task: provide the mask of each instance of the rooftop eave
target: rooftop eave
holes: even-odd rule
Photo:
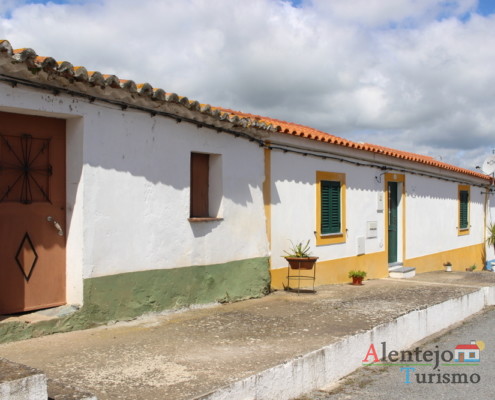
[[[168,93],[160,88],[154,88],[148,83],[136,83],[131,80],[124,80],[114,75],[104,75],[97,71],[88,71],[83,67],[77,67],[66,61],[58,62],[50,57],[40,57],[31,49],[25,49],[13,50],[8,41],[2,40],[0,44],[0,74],[10,77],[37,83],[48,90],[64,89],[70,93],[79,93],[99,99],[105,99],[111,101],[124,108],[128,105],[140,107],[153,111],[174,114],[178,119],[183,118],[201,123],[214,128],[233,130],[261,139],[268,137],[269,133],[274,129],[272,125],[239,116],[233,113],[188,99],[175,93]]]

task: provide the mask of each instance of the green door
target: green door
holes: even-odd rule
[[[397,262],[398,236],[398,186],[397,182],[388,182],[388,264]]]

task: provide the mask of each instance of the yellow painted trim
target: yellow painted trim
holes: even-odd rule
[[[484,259],[485,255],[485,246],[483,242],[479,244],[446,251],[405,260],[404,265],[416,268],[416,273],[421,273],[444,269],[443,264],[449,260],[452,264],[452,270],[465,271],[465,269],[473,265],[477,266],[476,272],[484,268],[485,263]]]
[[[315,285],[322,285],[343,283],[347,283],[351,281],[348,277],[349,270],[363,270],[367,272],[367,279],[376,279],[388,277],[387,253],[383,252],[373,253],[358,256],[348,257],[339,259],[317,262],[316,267],[316,276]],[[271,269],[271,284],[273,289],[280,290],[287,286],[287,268]],[[301,281],[301,287],[312,285],[311,281]],[[304,274],[312,276],[313,270],[303,272]],[[291,285],[294,286],[296,281],[291,279]]]
[[[263,193],[264,207],[266,223],[266,228],[267,238],[270,251],[271,249],[271,185],[272,181],[271,174],[271,150],[265,147],[264,152],[264,170],[265,178],[263,184]]]
[[[378,279],[388,277],[388,253],[385,251],[363,255],[332,260],[323,261],[316,263],[316,278],[315,285],[337,284],[350,282],[348,276],[348,272],[353,269],[363,270],[367,272],[367,279]],[[447,261],[451,262],[453,266],[453,270],[462,271],[472,265],[477,265],[476,271],[480,271],[484,266],[484,255],[485,247],[483,243],[479,244],[414,258],[404,260],[404,265],[416,268],[416,273],[421,273],[433,271],[444,270],[443,264]],[[271,278],[271,285],[274,290],[282,290],[287,284],[287,268],[283,268],[270,270]],[[308,285],[308,281],[304,281],[301,287]],[[309,271],[305,273],[312,275],[313,271]],[[295,284],[291,279],[291,285]]]
[[[483,243],[486,243],[487,239],[487,230],[488,228],[487,223],[487,219],[489,203],[489,197],[490,193],[489,188],[486,188],[485,191],[484,210],[484,228]],[[486,256],[486,252],[485,250],[484,259],[484,263],[485,265],[487,260]]]
[[[385,202],[384,200],[385,235],[385,252],[387,255],[387,266],[388,264],[388,251],[389,247],[388,226],[389,222],[388,203],[388,182],[397,182],[402,183],[401,202],[401,206],[399,211],[401,212],[402,224],[401,230],[402,236],[402,261],[406,259],[406,182],[404,174],[390,173],[386,173],[384,176],[384,194]],[[399,263],[401,260],[398,260]]]
[[[466,185],[458,185],[458,236],[467,235],[470,233],[470,222],[471,218],[470,211],[471,199],[470,190],[470,186]],[[468,228],[462,229],[459,227],[461,226],[460,215],[461,200],[460,195],[461,191],[467,191],[468,193]]]
[[[405,176],[404,174],[390,173],[386,173],[385,176],[385,182],[400,182],[405,183]]]
[[[336,173],[320,171],[316,171],[316,245],[326,245],[346,242],[346,178],[344,173]],[[337,234],[325,235],[321,235],[321,181],[338,181],[341,185],[341,233]]]

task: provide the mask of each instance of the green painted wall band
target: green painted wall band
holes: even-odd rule
[[[84,305],[80,310],[66,317],[33,323],[15,322],[0,323],[0,343],[26,339],[59,332],[65,332],[93,327],[112,321],[132,319],[145,313],[184,308],[196,304],[205,304],[217,302],[229,302],[261,297],[268,294],[270,285],[269,258],[261,257],[213,265],[135,272],[92,278],[84,280]]]

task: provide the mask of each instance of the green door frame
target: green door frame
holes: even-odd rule
[[[398,182],[388,182],[387,186],[388,198],[388,264],[397,263],[398,249]]]

